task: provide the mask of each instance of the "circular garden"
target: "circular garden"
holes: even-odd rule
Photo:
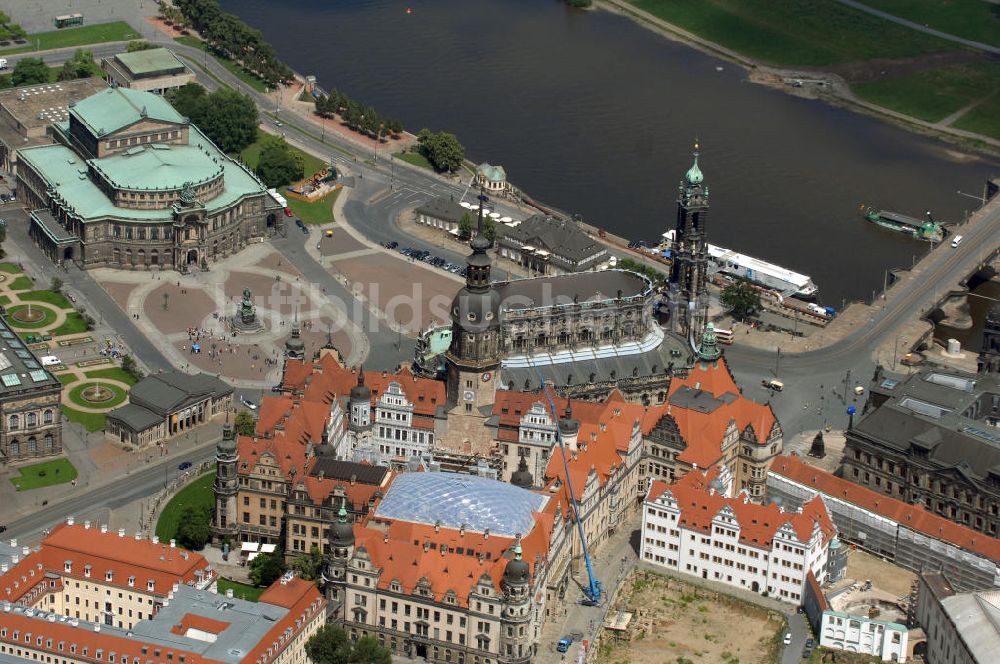
[[[42,305],[33,303],[31,304],[19,304],[7,308],[7,317],[13,327],[24,329],[38,329],[47,327],[56,322],[57,314],[54,310]]]
[[[108,408],[116,406],[124,402],[127,395],[125,389],[119,385],[93,381],[88,381],[72,387],[68,396],[70,401],[79,406],[87,408]]]

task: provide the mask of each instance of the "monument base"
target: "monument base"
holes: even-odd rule
[[[257,333],[263,331],[265,328],[264,324],[256,317],[250,321],[245,321],[240,317],[237,316],[230,319],[230,326],[232,331],[238,334],[248,334]]]

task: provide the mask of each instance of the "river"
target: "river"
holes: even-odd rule
[[[690,164],[692,143],[697,136],[702,146],[701,166],[710,190],[710,241],[809,274],[820,287],[823,301],[839,308],[844,299],[869,299],[882,286],[885,267],[908,266],[928,248],[925,244],[865,223],[858,211],[861,203],[921,216],[926,209],[945,221],[958,221],[978,203],[955,192],[981,192],[985,177],[1000,170],[999,164],[955,153],[950,146],[849,111],[749,83],[742,69],[660,36],[611,11],[575,11],[559,0],[222,0],[222,6],[257,27],[294,69],[402,121],[414,133],[424,126],[457,134],[470,159],[504,165],[510,180],[534,197],[628,238],[656,238],[674,223],[677,182]]]

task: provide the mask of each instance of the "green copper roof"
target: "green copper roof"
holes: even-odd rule
[[[221,153],[196,127],[191,126],[189,146],[172,146],[167,150],[157,150],[150,146],[131,155],[120,155],[92,161],[102,172],[111,174],[112,178],[132,186],[144,186],[166,188],[177,187],[202,175],[223,169],[224,190],[213,199],[204,202],[208,214],[229,206],[243,197],[264,192],[264,187],[244,168]],[[18,156],[44,176],[47,185],[64,204],[85,221],[108,217],[124,220],[153,221],[168,221],[173,219],[171,209],[136,209],[116,207],[113,202],[94,182],[94,176],[88,173],[88,164],[65,145],[55,144],[22,149]]]
[[[186,67],[170,50],[163,48],[156,48],[128,53],[122,53],[115,55],[115,59],[123,65],[135,76],[151,75],[163,72],[169,72]]]
[[[147,92],[118,87],[110,87],[75,103],[70,109],[70,114],[90,129],[95,136],[102,137],[136,123],[145,118],[180,124],[186,121],[163,97]]]
[[[195,145],[154,145],[138,146],[116,155],[101,159],[93,159],[88,162],[94,170],[100,173],[117,188],[135,190],[159,190],[179,188],[187,182],[197,185],[218,177],[224,169],[225,157],[220,158]]]
[[[504,168],[500,165],[495,166],[485,162],[477,166],[477,173],[481,174],[488,180],[492,182],[504,182],[507,178]]]
[[[688,183],[693,185],[702,183],[704,178],[698,164],[698,160],[699,154],[697,150],[697,144],[694,154],[694,162],[686,174],[686,179]]]
[[[708,362],[716,360],[721,356],[722,352],[718,346],[716,337],[714,333],[714,324],[710,322],[707,325],[697,352],[700,359]]]

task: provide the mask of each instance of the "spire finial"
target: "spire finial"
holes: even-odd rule
[[[338,512],[338,518],[341,523],[346,523],[347,518],[346,501],[346,497],[343,497],[340,508]]]
[[[514,552],[515,560],[521,561],[522,557],[522,548],[519,540],[515,547]]]
[[[364,375],[363,364],[359,365],[357,385],[360,386],[364,386]]]
[[[696,185],[701,185],[704,179],[698,163],[700,152],[700,141],[696,138],[694,143],[693,158],[693,164],[687,172],[685,177],[686,182],[689,186]]]

